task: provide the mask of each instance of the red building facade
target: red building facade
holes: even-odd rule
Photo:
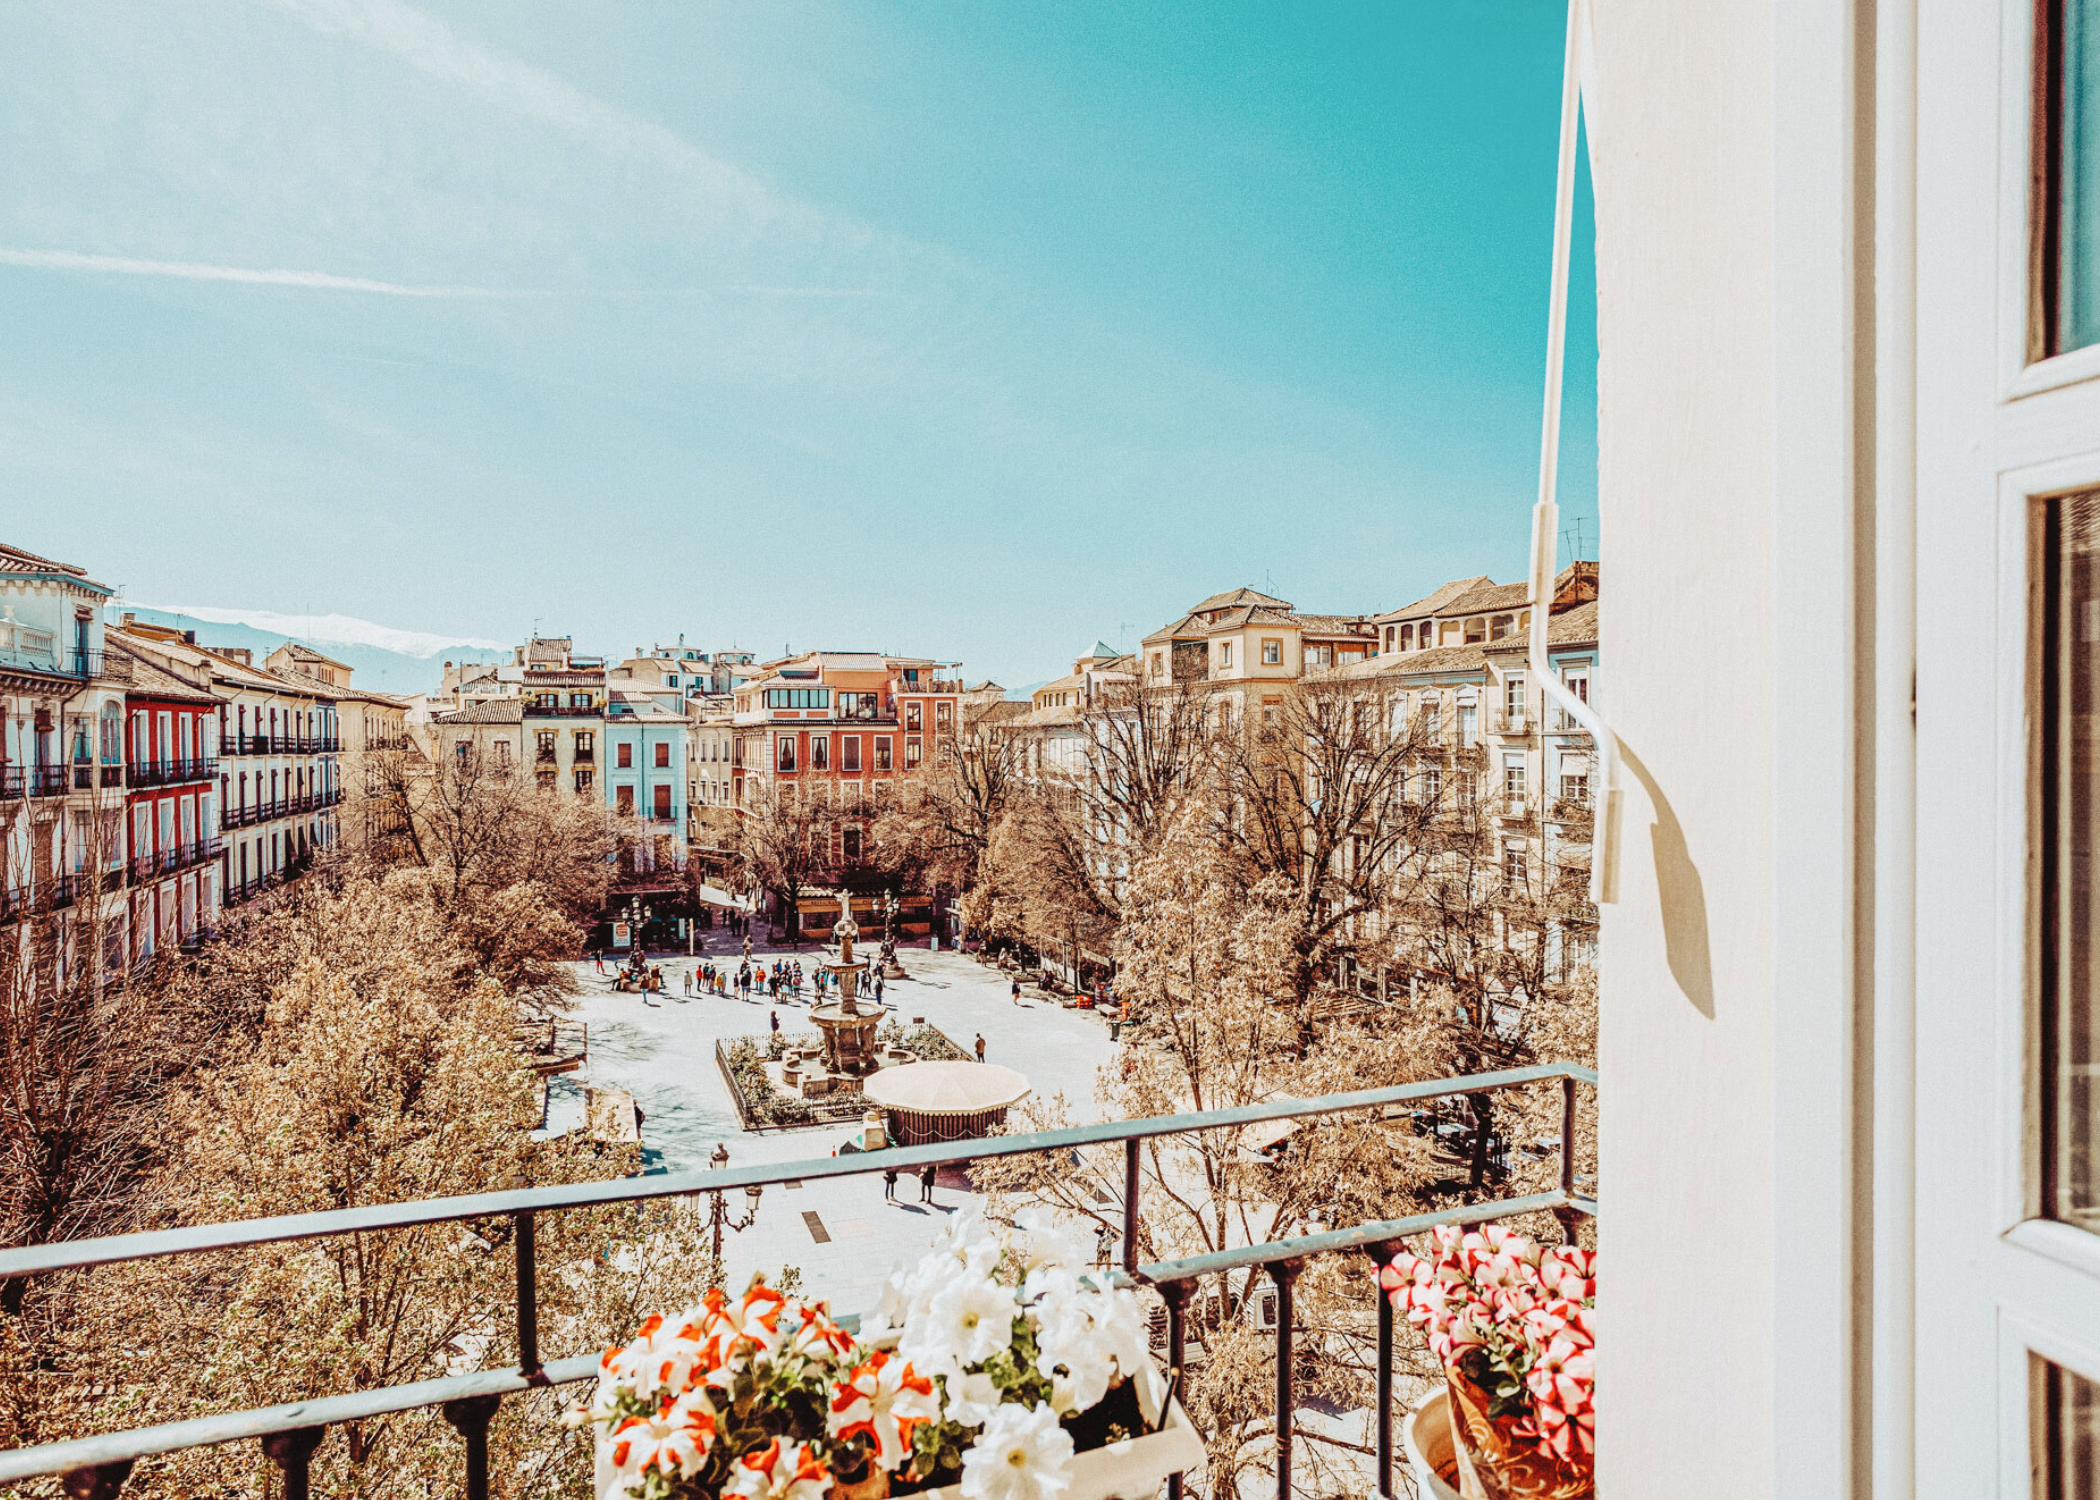
[[[217,697],[135,657],[132,687],[126,692],[125,721],[127,874],[131,888],[131,938],[135,960],[164,947],[185,943],[215,925],[220,905],[216,796],[217,754]]]

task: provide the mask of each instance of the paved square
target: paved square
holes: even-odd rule
[[[775,1003],[683,994],[683,979],[693,960],[663,956],[667,991],[651,998],[615,993],[589,962],[577,965],[584,993],[575,1015],[589,1026],[589,1058],[580,1073],[556,1079],[550,1092],[548,1127],[560,1131],[580,1122],[584,1086],[626,1089],[640,1106],[647,1171],[703,1169],[718,1142],[738,1165],[828,1158],[854,1131],[847,1123],[765,1134],[742,1132],[712,1050],[717,1039],[765,1033],[776,1010],[784,1033],[808,1032],[809,994]],[[895,1201],[885,1201],[880,1171],[862,1177],[766,1189],[754,1226],[730,1238],[725,1251],[732,1286],[755,1272],[798,1266],[808,1289],[847,1313],[871,1305],[891,1268],[923,1249],[946,1214],[977,1200],[958,1171],[943,1172],[929,1205],[921,1204],[917,1179],[898,1181]],[[1096,1120],[1095,1075],[1115,1054],[1100,1016],[1029,996],[1012,1004],[1009,975],[960,954],[900,948],[906,979],[887,982],[883,1000],[905,1026],[921,1016],[968,1051],[980,1033],[987,1042],[987,1060],[1014,1068],[1028,1078],[1038,1099],[1063,1093],[1075,1123]],[[799,950],[756,948],[754,959],[794,958],[810,973],[823,950],[808,944]],[[734,969],[741,944],[717,936],[706,950]],[[734,1216],[746,1208],[740,1192],[725,1205]]]

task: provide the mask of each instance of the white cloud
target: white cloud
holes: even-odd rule
[[[0,264],[43,269],[72,270],[381,294],[393,296],[427,298],[520,296],[533,294],[473,287],[419,286],[321,272],[283,269],[259,269],[143,259],[66,251],[0,249]]]
[[[112,603],[186,617],[208,623],[244,625],[265,632],[293,637],[318,645],[370,647],[426,660],[448,649],[462,647],[480,650],[507,650],[503,643],[475,638],[463,638],[395,628],[339,614],[297,616],[258,609],[156,603],[127,599]]]

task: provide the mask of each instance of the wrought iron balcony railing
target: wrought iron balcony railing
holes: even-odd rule
[[[1595,1198],[1578,1193],[1574,1151],[1578,1088],[1597,1084],[1592,1069],[1557,1063],[1314,1098],[742,1168],[708,1169],[291,1215],[0,1250],[0,1279],[80,1269],[126,1261],[493,1218],[511,1220],[516,1272],[512,1329],[519,1362],[465,1374],[209,1416],[0,1452],[0,1483],[63,1474],[66,1492],[114,1500],[138,1458],[255,1439],[282,1472],[285,1495],[306,1495],[310,1460],[329,1427],[434,1406],[463,1437],[466,1494],[487,1495],[487,1429],[503,1396],[591,1379],[599,1368],[596,1351],[544,1362],[539,1348],[535,1216],[565,1210],[925,1167],[1110,1144],[1124,1145],[1120,1277],[1160,1293],[1167,1310],[1167,1364],[1177,1373],[1184,1365],[1187,1303],[1199,1277],[1237,1270],[1264,1269],[1275,1282],[1277,1500],[1290,1500],[1295,1387],[1292,1288],[1308,1258],[1352,1251],[1388,1259],[1405,1239],[1434,1228],[1551,1212],[1569,1236],[1598,1210]],[[1165,1262],[1138,1263],[1141,1143],[1148,1139],[1367,1109],[1393,1116],[1433,1100],[1554,1083],[1560,1084],[1562,1109],[1557,1188]],[[1393,1494],[1394,1318],[1389,1301],[1375,1293],[1378,1350],[1374,1418],[1377,1493]],[[1178,1475],[1168,1481],[1168,1500],[1182,1500]]]
[[[210,779],[217,774],[217,761],[213,758],[195,758],[152,761],[134,761],[130,767],[130,784],[135,787],[157,787]]]

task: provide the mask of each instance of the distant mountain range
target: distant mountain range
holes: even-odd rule
[[[343,615],[293,616],[264,611],[201,606],[155,606],[128,600],[112,600],[106,619],[117,625],[128,612],[142,622],[195,633],[196,643],[207,648],[225,646],[250,649],[258,663],[287,640],[298,640],[353,668],[353,685],[391,694],[408,694],[434,690],[441,684],[444,661],[489,661],[509,658],[510,648],[497,642],[398,629]]]

